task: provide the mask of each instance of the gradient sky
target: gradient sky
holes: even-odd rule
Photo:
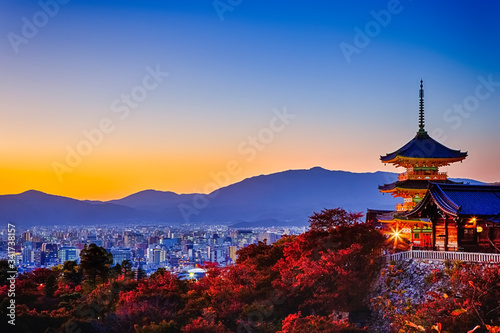
[[[449,147],[470,152],[467,160],[445,169],[453,177],[465,177],[490,182],[500,180],[500,2],[437,1],[305,1],[209,0],[135,1],[73,0],[54,8],[55,1],[4,0],[0,2],[0,113],[0,194],[18,193],[31,189],[82,199],[114,199],[145,189],[170,190],[180,193],[205,192],[212,189],[214,173],[220,187],[255,175],[319,166],[333,170],[347,170],[355,172],[396,171],[392,166],[383,166],[379,157],[400,147],[412,138],[418,129],[418,92],[420,79],[424,79],[426,128],[433,137]],[[108,133],[94,136],[96,144],[86,144],[84,132],[99,128],[103,124]],[[121,99],[134,92],[145,99],[128,108]],[[158,84],[146,75],[157,67],[167,73]],[[75,151],[79,146],[86,155],[67,163],[68,148]],[[348,44],[357,49],[348,62],[340,46]],[[295,117],[282,123],[276,118],[276,113],[284,110]],[[373,12],[379,13],[383,24],[376,23]],[[369,40],[357,37],[358,31],[368,34]],[[41,3],[46,4],[51,15],[44,14]],[[250,138],[260,136],[254,149]],[[389,18],[383,14],[389,7],[393,12]],[[465,105],[463,113],[453,106]],[[142,89],[144,79],[151,90]],[[487,88],[482,81],[492,81]]]

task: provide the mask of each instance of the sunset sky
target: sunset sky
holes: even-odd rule
[[[209,192],[214,182],[221,187],[252,176],[292,169],[322,168],[357,172],[400,171],[382,164],[378,158],[401,147],[418,131],[418,92],[420,79],[424,79],[426,128],[431,136],[451,148],[469,152],[467,160],[444,169],[452,176],[491,182],[500,180],[500,1],[449,1],[445,3],[427,0],[377,1],[341,1],[179,0],[163,1],[45,0],[39,1],[5,0],[0,2],[0,113],[0,194],[15,194],[31,189],[82,199],[116,199],[144,189],[170,190],[178,193]]]

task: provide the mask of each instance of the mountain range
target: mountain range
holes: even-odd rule
[[[37,225],[86,225],[124,223],[166,223],[171,224],[194,223],[206,223],[229,224],[239,227],[282,225],[306,225],[309,216],[314,212],[326,208],[342,207],[347,210],[365,212],[367,208],[380,209],[394,209],[397,200],[388,195],[382,195],[378,190],[378,185],[395,181],[398,174],[387,172],[361,173],[328,170],[318,167],[307,170],[290,170],[267,175],[255,176],[217,190],[209,194],[179,194],[167,191],[145,190],[117,200],[101,201],[78,200],[31,190],[15,195],[0,195],[0,220],[27,227]],[[480,182],[468,179],[453,179],[476,184]]]

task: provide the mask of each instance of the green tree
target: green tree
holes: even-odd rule
[[[172,320],[168,322],[164,320],[157,324],[155,323],[150,323],[149,325],[145,325],[141,327],[139,325],[135,324],[134,326],[135,332],[140,333],[175,333],[179,332],[179,329],[177,324]]]
[[[80,267],[83,271],[84,275],[91,283],[94,288],[96,286],[96,282],[98,277],[104,282],[108,280],[110,270],[110,266],[112,263],[112,254],[107,252],[103,247],[100,247],[93,243],[88,246],[86,244],[80,255],[81,260],[80,263]]]
[[[167,270],[163,267],[158,268],[153,274],[151,274],[150,278],[154,278],[152,279],[162,276],[166,271]]]
[[[315,212],[312,216],[309,217],[309,221],[311,230],[330,230],[335,229],[339,227],[344,227],[356,224],[361,222],[360,218],[364,215],[360,212],[348,212],[343,209],[339,207],[334,209],[324,209],[319,213]]]
[[[82,273],[76,261],[72,260],[67,260],[69,261],[64,262],[61,274],[64,282],[69,283],[73,283],[77,285],[81,284],[82,278]]]
[[[53,275],[49,275],[46,282],[44,286],[45,295],[51,297],[52,297],[54,293],[58,288],[56,280],[56,277]]]
[[[122,266],[118,263],[116,265],[110,268],[110,278],[113,279],[117,279],[122,275],[123,271],[123,270]]]
[[[133,278],[132,265],[131,261],[129,260],[123,260],[121,264],[122,270],[123,273],[126,279],[128,279]]]

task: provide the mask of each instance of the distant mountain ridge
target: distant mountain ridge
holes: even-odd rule
[[[141,191],[130,195],[121,199],[106,201],[109,203],[121,205],[133,208],[155,212],[159,212],[171,206],[176,206],[181,203],[192,199],[192,197],[198,193],[190,194],[179,194],[169,191],[159,191],[151,189]]]
[[[92,203],[65,197],[48,194],[38,191],[31,190],[15,195],[4,195],[0,196],[0,220],[17,223],[20,225],[41,225],[74,224],[72,225],[95,223],[111,223],[131,221],[140,216],[146,216],[148,212],[140,212],[132,208],[108,203]]]
[[[318,167],[306,170],[290,170],[267,175],[255,176],[219,189],[210,194],[182,194],[166,191],[147,190],[135,193],[121,199],[104,202],[73,199],[32,190],[18,194],[0,196],[0,220],[13,222],[23,226],[42,225],[79,225],[125,223],[205,223],[234,224],[243,226],[276,224],[277,225],[297,225],[306,224],[308,217],[314,212],[326,208],[342,207],[348,210],[365,212],[367,208],[382,209],[393,209],[397,201],[389,195],[382,195],[378,190],[378,185],[395,181],[398,174],[389,172],[357,173],[342,171],[331,171]],[[476,184],[481,182],[468,179],[453,179]]]

